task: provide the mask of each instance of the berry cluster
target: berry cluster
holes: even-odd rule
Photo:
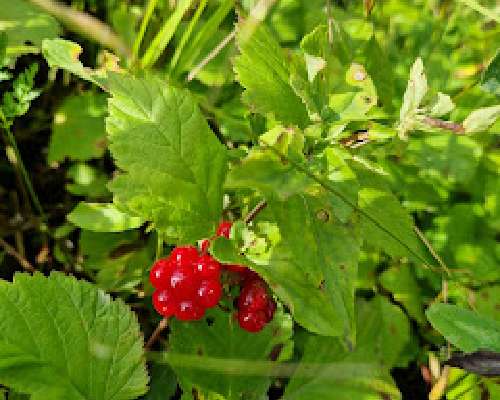
[[[150,281],[156,289],[153,295],[153,304],[158,313],[166,317],[174,316],[178,319],[184,321],[201,319],[207,308],[216,306],[222,296],[222,287],[220,281],[220,273],[221,267],[219,263],[209,255],[205,254],[200,255],[195,247],[189,246],[175,247],[168,258],[159,259],[153,266],[150,273]]]
[[[198,320],[202,318],[206,309],[217,305],[222,295],[221,274],[221,268],[237,277],[242,286],[237,304],[238,310],[237,317],[240,327],[250,332],[257,332],[263,329],[266,324],[272,320],[276,307],[276,303],[268,293],[266,284],[260,276],[243,265],[221,264],[207,253],[211,240],[204,240],[201,244],[201,255],[194,246],[183,246],[174,248],[169,257],[158,260],[153,266],[150,273],[150,281],[156,289],[153,295],[153,304],[158,313],[166,317],[174,316],[178,319],[183,321]],[[232,223],[224,220],[217,229],[216,236],[230,237]]]

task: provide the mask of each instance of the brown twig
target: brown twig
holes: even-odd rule
[[[449,121],[444,121],[439,119],[433,118],[426,116],[423,120],[424,123],[432,127],[436,127],[442,129],[449,130],[456,134],[460,135],[465,133],[465,129],[462,124],[456,123]]]
[[[35,5],[39,7],[56,18],[70,30],[80,34],[88,39],[93,40],[123,56],[127,57],[131,57],[131,51],[119,35],[116,34],[108,25],[96,18],[86,13],[78,11],[60,3],[52,0],[29,0]]]
[[[421,230],[416,226],[414,226],[414,230],[420,239],[424,244],[427,248],[431,254],[437,261],[439,265],[446,273],[449,277],[451,274],[451,272],[447,266],[436,251],[434,249]]]
[[[245,223],[248,224],[267,206],[267,202],[264,200],[262,200],[255,206],[253,210],[248,213],[244,220]]]
[[[158,324],[148,340],[144,347],[146,351],[150,350],[153,345],[158,339],[163,330],[167,327],[168,323],[168,319],[167,318],[163,318]]]
[[[16,251],[14,247],[13,247],[0,237],[0,245],[5,251],[8,254],[17,260],[20,265],[26,270],[30,272],[35,272],[36,270],[28,260],[22,256]]]

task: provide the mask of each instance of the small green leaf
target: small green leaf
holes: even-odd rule
[[[500,96],[500,47],[497,51],[495,56],[492,60],[488,66],[484,71],[482,75],[481,83],[481,88],[486,91]]]
[[[66,98],[63,103],[54,115],[52,136],[50,142],[48,156],[48,163],[62,161],[67,157],[73,160],[79,160],[83,161],[102,156],[106,149],[105,127],[104,120],[106,112],[106,102],[107,96],[103,94],[88,92],[81,94]]]
[[[305,105],[295,93],[289,83],[290,74],[289,65],[279,45],[273,37],[271,33],[263,24],[259,24],[251,36],[247,38],[248,30],[241,30],[238,38],[241,54],[236,58],[234,68],[239,82],[246,89],[243,96],[245,101],[254,107],[256,111],[264,114],[273,113],[279,121],[286,125],[293,124],[303,127],[307,124],[309,119]]]
[[[120,300],[115,300],[89,283],[53,271],[49,278],[38,273],[32,276],[25,274],[16,274],[12,283],[0,281],[0,309],[2,324],[0,335],[0,382],[21,392],[32,394],[37,399],[68,400],[125,400],[134,399],[146,392],[147,377],[144,360],[143,343],[136,317]]]
[[[222,188],[226,172],[226,150],[211,130],[190,93],[185,90],[170,87],[157,78],[140,79],[120,74],[110,74],[108,81],[112,96],[109,102],[109,116],[107,120],[107,129],[111,152],[117,165],[123,172],[117,175],[110,185],[116,204],[129,214],[154,223],[157,229],[166,233],[174,241],[191,242],[213,234],[222,212]]]
[[[466,133],[470,133],[483,132],[487,131],[490,126],[500,117],[500,104],[495,106],[481,108],[470,113],[467,117],[463,122],[463,124]]]
[[[112,204],[90,203],[81,202],[68,214],[67,219],[78,227],[96,232],[119,232],[130,229],[134,229],[140,227],[143,223],[142,219],[138,217],[133,217],[119,210]]]
[[[485,350],[500,351],[500,323],[487,317],[480,316],[473,312],[454,305],[438,303],[433,305],[426,311],[426,315],[433,327],[438,331],[451,343],[463,351],[468,352],[472,352],[480,350]]]
[[[449,113],[456,107],[451,98],[451,97],[438,91],[437,97],[434,102],[430,107],[429,114],[434,117],[440,117]]]

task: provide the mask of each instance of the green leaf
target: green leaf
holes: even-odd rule
[[[415,262],[434,266],[434,260],[428,250],[415,233],[413,220],[394,195],[385,186],[382,180],[374,173],[357,167],[356,171],[360,182],[361,188],[358,193],[358,206],[362,211],[370,216],[361,215],[361,232],[365,241],[371,245],[384,250],[388,254],[394,257],[409,257]]]
[[[0,32],[5,32],[8,36],[8,46],[11,47],[30,45],[29,44],[40,47],[44,38],[56,38],[60,33],[61,29],[56,19],[40,10],[39,8],[29,3],[29,1],[23,0],[2,2],[0,9]]]
[[[405,307],[409,314],[421,324],[425,324],[425,316],[423,310],[423,302],[419,286],[413,271],[409,265],[405,264],[392,267],[383,272],[380,276],[380,281],[383,287],[391,292],[392,292],[394,299],[399,302]]]
[[[487,317],[480,316],[473,312],[453,305],[438,303],[433,305],[426,311],[426,315],[432,326],[444,336],[447,340],[460,349],[465,352],[472,352],[480,350],[485,350],[500,351],[500,323]]]
[[[107,96],[104,94],[88,92],[78,95],[67,97],[54,115],[53,128],[48,155],[48,163],[62,161],[67,157],[73,160],[79,160],[84,161],[94,158],[101,157],[106,149],[105,128],[104,119],[106,112],[106,102]]]
[[[148,393],[140,400],[168,400],[174,397],[177,387],[177,379],[173,370],[168,365],[164,365],[153,363],[151,369],[150,387]]]
[[[417,58],[410,71],[410,76],[403,99],[403,103],[400,110],[400,121],[398,129],[400,133],[400,136],[404,138],[406,136],[406,132],[412,130],[416,121],[416,116],[423,99],[427,92],[428,88],[426,75],[425,75],[423,63],[421,58]]]
[[[463,124],[466,133],[470,133],[483,132],[487,131],[490,126],[494,124],[496,120],[500,117],[500,104],[495,106],[481,108],[470,113],[467,117],[463,122]]]
[[[118,210],[113,204],[91,203],[80,202],[67,216],[67,219],[78,227],[96,232],[120,232],[125,230],[139,228],[144,222],[138,217],[132,217],[129,215]]]
[[[366,45],[365,56],[366,54],[366,61],[365,66],[368,73],[371,77],[376,88],[376,91],[380,99],[385,110],[389,111],[393,111],[394,81],[394,77],[393,66],[389,58],[386,50],[378,41],[374,35]]]
[[[240,328],[236,319],[230,313],[216,309],[212,309],[207,312],[207,317],[199,321],[187,323],[172,319],[169,350],[165,357],[180,378],[205,391],[214,392],[224,396],[226,400],[241,399],[259,399],[267,390],[271,381],[267,375],[269,368],[259,369],[260,361],[268,360],[275,346],[283,345],[288,340],[292,332],[292,319],[278,311],[271,323],[258,333],[250,333]]]
[[[301,361],[291,379],[284,396],[285,400],[307,400],[311,399],[340,400],[367,400],[383,398],[392,399],[401,399],[400,395],[388,372],[397,359],[409,338],[409,324],[403,312],[397,307],[380,296],[369,302],[360,301],[357,322],[357,335],[356,348],[350,351],[345,348],[340,339],[317,336],[311,336],[306,343]]]
[[[84,67],[82,63],[79,61],[79,57],[82,52],[82,47],[76,43],[62,39],[44,39],[42,45],[42,52],[50,67],[61,68],[70,72],[101,87],[104,85],[105,79],[105,71],[97,71]]]
[[[495,56],[492,60],[488,66],[484,71],[482,75],[481,83],[481,88],[486,91],[500,96],[500,47],[497,51]]]
[[[146,391],[147,377],[143,355],[143,341],[135,315],[119,300],[115,300],[89,283],[54,272],[48,278],[38,273],[32,276],[25,274],[16,274],[13,283],[0,281],[0,309],[2,324],[0,335],[0,382],[19,391],[32,394],[35,399],[114,400],[134,399]]]
[[[112,97],[109,102],[109,116],[107,120],[107,129],[111,152],[117,165],[123,171],[109,184],[114,196],[114,201],[128,213],[154,223],[156,228],[175,240],[188,242],[211,236],[222,213],[222,188],[226,171],[226,150],[209,128],[207,123],[189,92],[167,86],[157,78],[139,79],[124,75],[110,74],[109,81]]]
[[[258,112],[264,114],[273,113],[278,120],[284,124],[294,124],[302,127],[308,124],[308,114],[305,106],[289,84],[290,75],[289,64],[285,57],[281,48],[267,28],[261,23],[249,38],[247,30],[241,29],[238,38],[241,54],[236,58],[234,66],[238,81],[246,89],[243,96],[245,101],[251,105]]]
[[[451,112],[455,107],[455,105],[452,100],[450,96],[442,93],[438,91],[437,97],[434,102],[429,108],[429,115],[436,117],[440,117]]]

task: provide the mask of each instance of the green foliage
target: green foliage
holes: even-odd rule
[[[40,47],[43,39],[48,38],[54,38],[58,36],[61,30],[57,20],[51,16],[43,12],[37,7],[33,5],[27,0],[17,0],[13,1],[4,2],[0,8],[0,32],[5,32],[8,36],[8,43],[9,47],[32,45]]]
[[[19,391],[32,394],[32,399],[133,399],[146,391],[147,378],[142,351],[142,340],[135,315],[120,301],[114,300],[91,284],[54,272],[48,279],[39,273],[32,276],[17,273],[12,284],[2,281],[0,285],[0,298],[3,327],[0,337],[0,380]]]
[[[36,90],[34,90],[34,80],[38,70],[38,64],[33,64],[17,76],[12,83],[12,91],[6,91],[3,95],[2,103],[0,107],[0,111],[2,114],[2,119],[6,121],[11,121],[17,117],[24,115],[28,110],[32,101],[38,97],[40,93]]]
[[[72,160],[84,161],[94,158],[100,157],[104,154],[106,147],[105,130],[104,117],[106,113],[106,96],[103,94],[97,94],[89,92],[74,96],[68,97],[56,112],[54,116],[52,135],[49,147],[48,158],[48,163],[63,161],[66,157]]]
[[[129,212],[155,224],[156,228],[175,240],[187,242],[208,236],[215,230],[215,224],[219,221],[222,209],[222,185],[226,169],[226,153],[224,148],[209,128],[192,97],[188,92],[171,87],[165,87],[157,78],[139,79],[113,74],[109,80],[112,97],[109,104],[110,115],[107,120],[107,128],[111,152],[117,164],[124,172],[115,178],[110,186],[115,202]]]
[[[484,349],[487,350],[500,351],[500,323],[490,318],[479,316],[473,312],[461,308],[457,306],[444,304],[434,304],[426,312],[427,317],[433,326],[441,333],[453,344],[465,352],[471,352]]]
[[[125,230],[137,228],[142,225],[143,221],[137,217],[132,217],[118,210],[113,204],[89,203],[80,202],[75,208],[67,217],[70,222],[81,228],[97,232],[120,232]]]

